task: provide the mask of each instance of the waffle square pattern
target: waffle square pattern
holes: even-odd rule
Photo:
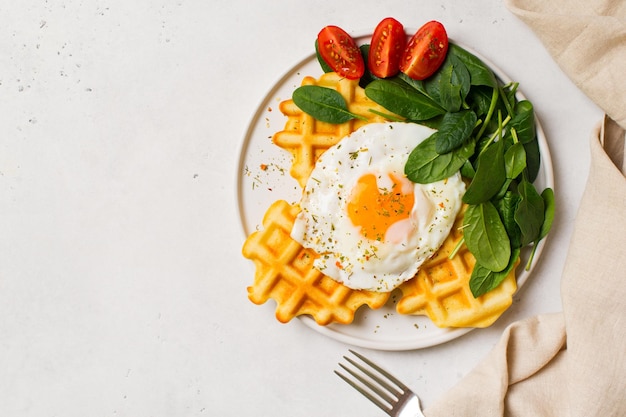
[[[330,147],[335,145],[344,137],[358,129],[365,124],[373,122],[386,122],[385,118],[374,112],[389,113],[388,111],[371,100],[365,94],[365,90],[359,86],[358,80],[349,80],[341,77],[333,72],[323,74],[319,79],[307,76],[303,80],[301,85],[316,85],[337,90],[345,99],[350,112],[364,117],[369,120],[353,119],[345,123],[333,124],[318,121],[298,108],[291,99],[282,101],[279,106],[280,111],[288,118],[283,130],[276,133],[273,137],[273,143],[291,153],[293,157],[290,173],[298,182],[300,186],[304,187],[320,155]]]
[[[482,328],[490,326],[512,303],[512,297],[517,289],[515,269],[511,271],[497,288],[479,297],[475,298],[470,289],[469,282],[476,260],[463,243],[454,256],[450,257],[462,238],[462,213],[460,213],[450,234],[438,251],[422,266],[415,277],[401,285],[402,296],[395,307],[399,314],[426,315],[439,327],[475,327]]]
[[[251,234],[244,244],[242,252],[244,256],[254,262],[256,269],[254,283],[248,289],[249,299],[256,304],[262,304],[272,298],[276,303],[276,318],[281,322],[286,323],[298,315],[311,315],[318,324],[340,323],[347,324],[353,321],[356,310],[364,304],[374,309],[382,307],[388,301],[389,293],[380,293],[350,289],[328,277],[313,268],[314,252],[303,247],[289,236],[299,208],[280,199],[269,207],[264,217],[262,229]]]

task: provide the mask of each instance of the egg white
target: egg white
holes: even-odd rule
[[[306,184],[300,204],[301,211],[297,217],[291,233],[292,238],[321,255],[314,261],[314,266],[326,275],[351,288],[383,292],[390,291],[416,274],[419,268],[442,244],[449,234],[455,219],[461,207],[461,199],[466,189],[459,172],[445,180],[429,184],[410,183],[404,176],[404,167],[410,153],[418,144],[433,134],[434,130],[415,123],[372,123],[364,126],[343,139],[322,154]],[[393,225],[383,240],[366,239],[349,218],[346,210],[352,188],[361,177],[368,173],[374,173],[378,179],[377,185],[379,189],[391,187],[392,182],[388,174],[392,173],[405,179],[403,187],[412,186],[415,200],[409,218]]]

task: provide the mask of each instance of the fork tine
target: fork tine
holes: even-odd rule
[[[382,410],[389,415],[391,415],[391,407],[387,404],[383,402],[377,397],[373,395],[368,391],[343,374],[335,370],[334,372],[347,383],[377,406]],[[347,370],[343,365],[342,368]]]
[[[391,417],[403,415],[419,416],[424,417],[421,409],[419,397],[398,379],[382,368],[362,355],[352,350],[348,350],[361,362],[347,356],[342,356],[349,364],[339,363],[340,367],[351,376],[347,376],[337,370],[333,371],[347,383],[377,406]]]
[[[395,399],[397,399],[401,393],[387,382],[376,375],[370,370],[359,364],[350,358],[343,356],[346,360],[365,375],[370,378],[369,380],[358,374],[354,371],[352,371],[343,365],[339,364],[356,378],[385,400],[390,403]],[[371,381],[376,382],[379,386],[374,385]],[[387,392],[391,393],[393,397],[388,395]]]
[[[409,388],[399,380],[391,374],[386,371],[382,368],[367,358],[355,351],[349,349],[350,352],[376,371],[383,375],[389,380],[391,381],[397,386],[404,392],[409,391]]]
[[[337,371],[334,372],[355,389],[388,414],[392,415],[393,408],[395,407],[405,393],[410,390],[403,383],[383,369],[362,355],[352,350],[348,351],[361,360],[363,364],[359,363],[350,357],[342,356],[354,369],[339,362],[340,367],[353,377],[352,379]]]

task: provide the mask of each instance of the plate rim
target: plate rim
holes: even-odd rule
[[[319,333],[334,340],[358,347],[386,351],[408,351],[437,346],[458,338],[476,329],[471,327],[463,328],[438,328],[441,332],[425,338],[405,341],[374,340],[357,337],[340,331],[342,327],[350,325],[335,323],[324,326],[318,325],[313,318],[307,315],[301,315],[296,318],[306,326]],[[249,233],[246,229],[246,218],[243,207],[243,197],[242,176],[245,165],[245,154],[250,145],[250,140],[255,127],[254,122],[260,120],[261,116],[281,86],[301,68],[317,60],[316,53],[310,53],[297,61],[276,80],[261,99],[248,123],[243,136],[239,143],[237,170],[235,177],[236,187],[236,194],[240,228],[245,239]],[[545,187],[554,189],[554,172],[550,149],[543,127],[535,109],[533,109],[541,159],[540,169],[544,177]],[[513,295],[519,294],[541,258],[546,242],[549,238],[550,233],[540,241],[535,252],[534,261],[527,271],[524,267],[517,277],[517,289]],[[450,38],[449,41],[465,49],[473,54],[492,70],[497,77],[504,83],[513,82],[510,77],[489,59],[479,52],[463,43]],[[351,35],[357,41],[362,38],[371,37],[371,32],[364,31]],[[527,100],[522,89],[517,89],[516,94],[519,100]],[[405,28],[409,33],[413,33],[411,28]],[[358,309],[367,307],[363,306]]]

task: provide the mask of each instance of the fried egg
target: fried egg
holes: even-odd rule
[[[420,124],[395,122],[368,124],[347,136],[320,156],[304,188],[298,215],[291,233],[292,238],[319,255],[314,262],[314,267],[335,280],[353,289],[388,292],[415,275],[422,264],[437,251],[449,234],[461,206],[461,199],[465,191],[465,185],[458,172],[447,179],[429,184],[416,184],[407,179],[404,173],[404,167],[410,153],[421,142],[436,132]]]

